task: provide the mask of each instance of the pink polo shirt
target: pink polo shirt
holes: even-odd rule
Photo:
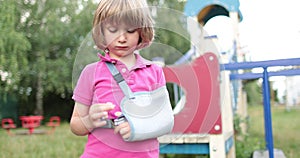
[[[113,78],[105,63],[107,61],[114,63],[119,71],[122,75],[132,91],[134,92],[141,91],[152,91],[166,84],[162,68],[141,57],[140,55],[136,54],[136,64],[131,69],[127,69],[126,65],[119,61],[111,58],[107,54],[104,56],[100,55],[101,61],[87,65],[82,72],[74,90],[73,99],[76,101],[88,106],[97,103],[103,103],[110,102],[117,106],[109,112],[109,118],[115,118],[114,113],[121,110],[119,105],[124,95],[116,82]],[[105,157],[106,158],[110,157],[114,158],[121,157],[134,157],[155,158],[159,157],[159,143],[157,139],[151,139],[143,141],[129,142],[124,141],[119,134],[114,134],[113,129],[97,128],[92,131],[88,136],[88,138],[84,152],[81,157],[84,158]],[[144,125],[148,127],[152,125]]]

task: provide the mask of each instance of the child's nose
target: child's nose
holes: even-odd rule
[[[126,42],[127,38],[127,37],[126,33],[121,33],[118,38],[118,41],[121,42]]]

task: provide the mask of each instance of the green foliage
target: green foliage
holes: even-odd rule
[[[184,6],[186,1],[184,0],[175,0],[177,1],[171,0],[147,0],[149,5],[152,6],[157,6],[161,7],[174,9],[179,11],[183,11]]]
[[[92,14],[91,8],[95,6],[91,2],[81,1],[69,1],[48,0],[44,1],[37,1],[34,3],[23,3],[21,12],[30,14],[19,27],[25,32],[28,39],[33,46],[31,50],[28,54],[31,69],[30,74],[24,77],[25,80],[31,79],[27,86],[36,87],[36,83],[38,79],[38,75],[41,74],[43,82],[42,86],[45,92],[53,92],[65,96],[71,93],[72,88],[70,83],[71,79],[73,59],[76,53],[82,39],[88,32],[91,28]],[[85,9],[80,9],[82,7]],[[82,23],[86,25],[81,25]]]
[[[256,150],[264,149],[264,144],[263,139],[259,138],[251,137],[251,135],[246,135],[243,140],[236,140],[235,145],[236,143],[236,157],[239,158],[251,158],[252,153]]]
[[[89,35],[92,28],[93,13],[98,5],[92,1],[80,0],[69,1],[53,0],[32,1],[18,0],[0,0],[0,72],[2,77],[0,81],[0,94],[4,95],[11,93],[16,96],[21,96],[18,98],[19,106],[19,114],[33,114],[36,109],[42,110],[48,103],[44,102],[48,96],[57,96],[61,99],[69,100],[72,94],[72,75],[82,68],[80,64],[78,70],[73,71],[73,65],[76,57],[86,56],[83,54],[77,56],[80,46],[85,48],[87,54],[96,53],[92,45],[81,46],[82,41]],[[190,46],[188,34],[184,28],[185,20],[182,13],[184,2],[182,1],[175,2],[169,0],[160,5],[158,0],[153,0],[148,3],[162,7],[174,9],[172,13],[159,11],[158,15],[164,15],[155,17],[157,21],[156,34],[154,45],[145,51],[145,54],[151,54],[148,58],[164,55],[167,63],[172,64],[188,50]],[[162,49],[156,45],[163,45],[168,47],[168,49]],[[3,74],[7,76],[3,80]]]
[[[261,88],[258,84],[258,80],[256,79],[254,80],[247,80],[243,81],[243,87],[244,89],[247,93],[247,101],[249,105],[257,105],[262,103],[262,92]]]
[[[18,31],[16,24],[18,23],[18,19],[16,16],[17,10],[16,3],[10,1],[4,0],[6,1],[0,1],[0,86],[0,95],[5,97],[4,94],[18,89],[22,76],[28,72],[28,61],[26,57],[26,53],[31,47],[30,42],[26,38],[23,32]]]
[[[236,157],[239,158],[250,158],[252,154],[255,150],[262,149],[264,144],[263,142],[264,141],[258,138],[252,137],[251,138],[251,134],[247,133],[248,134],[243,133],[241,127],[240,129],[240,124],[245,122],[248,127],[250,126],[249,118],[243,119],[240,117],[236,115],[234,118],[234,123],[235,137]]]
[[[190,37],[188,32],[186,28],[186,24],[187,18],[181,11],[176,10],[172,8],[162,8],[158,7],[152,11],[156,13],[154,14],[155,26],[155,38],[153,44],[149,48],[142,50],[142,55],[150,60],[155,57],[163,57],[166,64],[172,64],[186,53],[190,48],[191,43],[190,42]],[[166,7],[172,3],[165,3]]]
[[[0,92],[3,95],[13,92],[17,95],[22,96],[18,99],[23,103],[27,101],[25,110],[21,109],[20,111],[33,114],[34,108],[30,108],[36,104],[42,110],[43,102],[45,94],[53,93],[63,98],[69,98],[72,91],[72,69],[75,56],[82,40],[91,29],[92,25],[93,12],[97,6],[91,1],[80,0],[72,1],[49,0],[37,1],[32,1],[16,0],[12,1],[2,0],[0,6],[0,75],[2,78],[0,82],[1,87]],[[5,96],[0,98],[2,101]]]

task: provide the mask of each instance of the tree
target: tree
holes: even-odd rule
[[[81,0],[71,1],[49,0],[32,1],[28,0],[16,0],[18,4],[19,18],[20,23],[19,23],[18,27],[25,35],[32,46],[30,50],[27,54],[29,73],[22,75],[23,84],[22,82],[23,89],[32,89],[31,93],[26,95],[35,95],[35,100],[36,104],[34,112],[36,114],[43,115],[43,102],[45,94],[50,93],[54,93],[58,94],[63,98],[69,97],[72,90],[71,80],[72,72],[73,60],[80,42],[90,29],[91,25],[92,14],[95,6],[92,2]]]
[[[262,93],[261,86],[258,85],[258,80],[256,79],[252,79],[248,80],[243,80],[243,87],[244,89],[247,93],[247,103],[250,105],[261,105],[262,103]]]
[[[190,49],[190,45],[189,34],[186,28],[186,23],[187,17],[185,17],[183,13],[184,3],[183,1],[165,0],[149,0],[149,5],[157,7],[156,9],[151,7],[154,19],[156,23],[155,28],[156,33],[154,42],[150,47],[142,51],[143,56],[149,59],[156,57],[163,57],[166,64],[172,64],[181,57]]]
[[[0,82],[1,86],[0,93],[5,95],[14,92],[21,96],[30,103],[23,107],[22,114],[28,113],[43,114],[43,106],[44,97],[53,93],[60,96],[60,98],[69,99],[72,93],[72,70],[74,61],[80,44],[91,30],[93,14],[97,6],[93,1],[79,0],[19,0],[7,1],[9,0],[0,0],[0,74],[1,78]],[[188,41],[184,39],[183,34],[178,34],[178,30],[183,28],[172,30],[167,29],[168,25],[164,28],[157,28],[157,32],[156,43],[161,43],[172,47],[181,54],[186,52],[190,45]],[[174,2],[170,0],[160,1],[164,7],[171,7],[176,10],[182,10],[183,6],[183,2]],[[160,49],[154,45],[154,47],[149,48],[149,52],[155,52],[159,54],[163,54],[170,59],[169,54],[173,52],[173,48],[162,53]],[[170,26],[175,23],[182,22],[174,16],[170,17],[162,17],[158,20],[169,21]],[[160,5],[158,0],[152,0],[149,4]],[[90,47],[88,51],[94,51]]]
[[[0,86],[0,95],[5,99],[8,93],[12,93],[19,89],[19,85],[21,80],[22,75],[28,72],[28,61],[26,56],[26,52],[31,49],[31,45],[23,33],[18,30],[17,25],[18,23],[16,3],[9,1],[5,0],[0,2]]]

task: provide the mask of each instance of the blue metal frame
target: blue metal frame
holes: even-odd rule
[[[263,73],[245,73],[241,74],[231,74],[230,76],[230,80],[235,80],[252,79],[263,78]],[[274,76],[292,76],[299,75],[300,73],[300,69],[290,69],[288,70],[283,70],[276,72],[269,72],[268,75],[269,77]]]
[[[269,76],[285,76],[300,75],[300,69],[296,69],[284,70],[277,72],[268,72],[268,67],[277,66],[291,66],[300,65],[300,58],[291,58],[293,59],[288,59],[272,60],[266,61],[252,62],[234,63],[224,64],[220,66],[222,71],[223,70],[233,70],[246,69],[259,68],[263,68],[263,73],[255,73],[235,74],[231,74],[230,78],[233,79],[246,79],[263,78],[263,90],[264,110],[265,133],[266,148],[268,149],[270,158],[274,158],[273,142],[272,123],[271,107],[270,102],[270,95]]]
[[[270,93],[269,78],[268,74],[267,67],[264,67],[263,80],[263,96],[264,108],[265,130],[265,135],[266,146],[269,152],[269,157],[272,158],[274,157],[273,139],[272,126],[272,119],[271,110],[270,97]]]
[[[300,58],[291,58],[289,59],[284,59],[274,60],[262,61],[250,62],[234,63],[224,64],[220,65],[221,70],[235,70],[244,69],[261,68],[266,67],[283,66],[291,66],[300,65]]]

